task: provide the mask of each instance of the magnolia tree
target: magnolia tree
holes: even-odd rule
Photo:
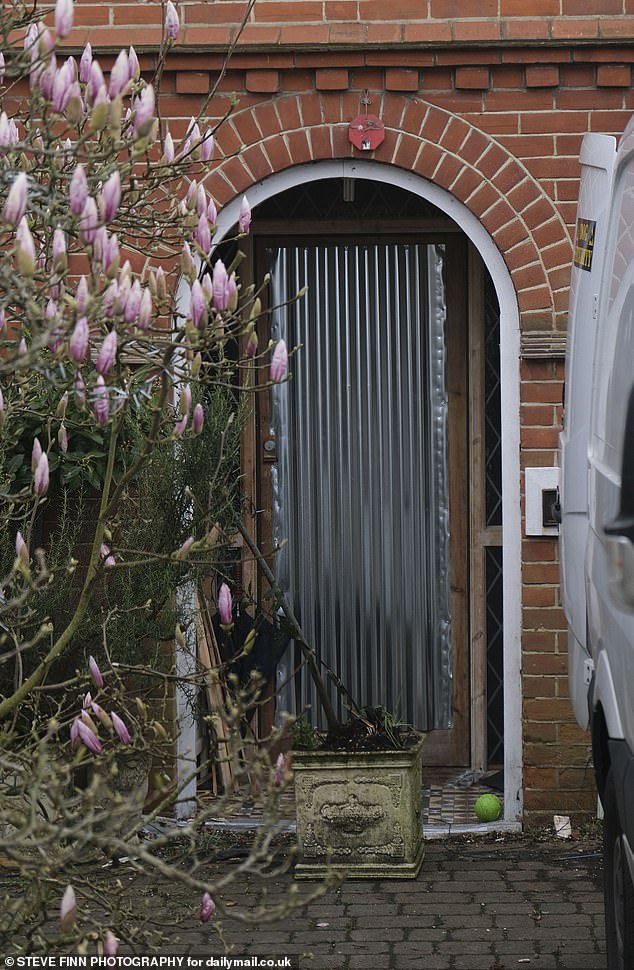
[[[174,698],[173,654],[192,645],[192,617],[179,615],[177,590],[222,567],[223,538],[239,517],[236,454],[244,389],[285,379],[288,358],[285,344],[258,348],[257,328],[262,312],[257,288],[242,288],[235,271],[214,253],[216,207],[204,183],[214,161],[214,131],[205,125],[206,103],[179,140],[159,118],[157,85],[180,28],[177,8],[165,3],[164,35],[153,79],[143,78],[134,48],[120,52],[107,73],[87,45],[78,61],[61,49],[73,28],[73,0],[58,0],[46,23],[36,5],[3,4],[0,13],[0,237],[0,497],[4,530],[0,543],[4,571],[0,596],[0,870],[18,874],[0,881],[0,927],[25,953],[80,946],[113,955],[121,942],[144,947],[161,944],[166,912],[138,912],[143,893],[134,888],[159,878],[184,889],[189,914],[217,926],[233,881],[270,867],[276,801],[289,773],[264,744],[247,768],[261,791],[265,822],[243,860],[219,880],[205,868],[206,812],[201,808],[189,824],[149,841],[137,838],[144,792],[135,773],[139,763],[155,771],[154,815],[165,814],[179,793],[163,774],[174,742],[158,713]],[[257,680],[237,687],[223,716],[226,750],[238,780],[247,770],[238,757],[241,715],[257,698]],[[129,876],[105,884],[100,863],[125,855]],[[218,599],[223,625],[233,624],[230,588],[224,582]],[[193,698],[208,671],[191,664],[188,684]],[[237,237],[249,232],[251,212],[243,199]],[[292,905],[288,899],[255,915],[273,919]],[[171,862],[175,840],[187,850],[188,866]]]

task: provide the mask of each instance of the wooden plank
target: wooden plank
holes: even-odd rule
[[[207,605],[202,590],[198,590],[198,608],[196,612],[197,644],[198,659],[205,673],[205,690],[210,714],[214,719],[214,729],[216,736],[218,760],[215,766],[214,791],[217,795],[217,781],[226,792],[233,782],[233,773],[230,748],[225,739],[228,735],[228,727],[222,715],[225,702],[224,694],[218,673],[221,664],[221,660]]]

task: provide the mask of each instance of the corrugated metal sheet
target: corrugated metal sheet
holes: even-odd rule
[[[451,649],[448,564],[449,554],[444,320],[445,312],[441,248],[416,244],[326,245],[277,247],[268,251],[274,302],[273,335],[301,348],[291,359],[292,380],[273,391],[273,432],[277,438],[278,463],[273,470],[273,523],[278,581],[289,596],[308,640],[360,704],[382,704],[422,730],[451,725]],[[279,670],[283,708],[297,712],[309,706],[316,712],[319,706],[305,672],[292,679],[295,658],[288,656]],[[291,299],[306,284],[309,293],[296,303]]]

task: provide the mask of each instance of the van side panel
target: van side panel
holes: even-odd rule
[[[619,147],[609,228],[605,268],[600,300],[593,375],[589,475],[589,526],[587,568],[587,598],[589,645],[597,667],[608,668],[614,694],[611,700],[618,712],[621,735],[634,753],[634,705],[632,698],[634,679],[634,616],[616,603],[609,593],[608,564],[604,529],[618,514],[620,503],[623,440],[628,402],[634,379],[634,134],[626,135]],[[614,721],[611,726],[605,710],[610,736],[618,729]],[[611,692],[606,691],[606,704]]]
[[[604,261],[608,213],[616,154],[616,142],[614,137],[592,133],[585,136],[581,152],[581,175],[569,309],[564,426],[560,441],[561,467],[561,577],[564,605],[569,627],[569,679],[571,699],[577,720],[584,728],[588,727],[586,616],[585,560],[588,541],[588,501],[587,478],[591,398],[589,391],[592,376],[599,291]]]

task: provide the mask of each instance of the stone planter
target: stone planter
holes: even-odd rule
[[[298,862],[294,871],[297,878],[316,878],[331,870],[344,873],[350,878],[416,878],[424,857],[421,815],[422,751],[424,740],[422,735],[414,746],[401,750],[356,752],[298,751],[293,753],[298,847]]]

